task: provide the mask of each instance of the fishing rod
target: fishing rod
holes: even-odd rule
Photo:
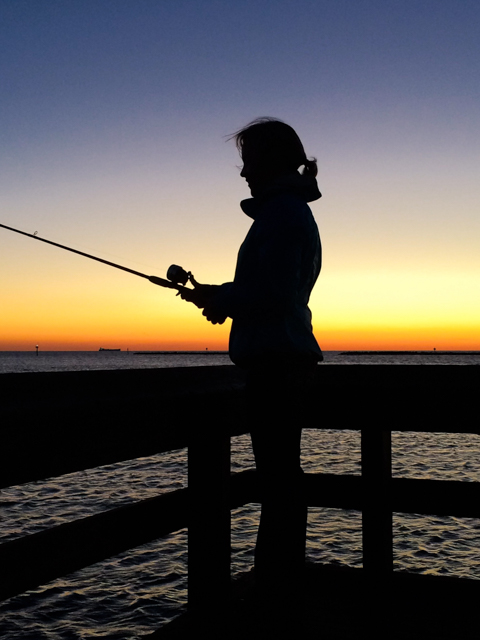
[[[39,237],[36,232],[32,234],[13,228],[3,224],[0,224],[1,227],[37,240],[63,249],[102,263],[138,276],[147,279],[154,284],[167,288],[174,289],[180,292],[185,289],[185,286],[189,280],[195,287],[199,285],[195,280],[191,272],[186,272],[183,268],[176,265],[171,265],[167,272],[167,280],[156,276],[150,276],[115,263],[49,240]]]

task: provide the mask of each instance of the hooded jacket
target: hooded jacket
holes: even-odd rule
[[[318,229],[307,202],[316,200],[321,197],[315,178],[295,173],[277,181],[259,197],[251,198],[241,202],[241,209],[254,221],[239,251],[234,281],[220,286],[215,303],[225,310],[225,314],[233,319],[229,345],[230,357],[235,364],[247,368],[260,364],[266,364],[289,360],[319,361],[323,359],[321,350],[312,332],[311,313],[308,305],[310,294],[320,272],[321,264],[321,245]]]

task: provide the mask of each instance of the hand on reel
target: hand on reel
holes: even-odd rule
[[[182,285],[177,294],[184,300],[191,302],[201,309],[203,309],[203,314],[207,320],[215,324],[223,324],[227,316],[218,309],[214,303],[214,299],[219,287],[216,285],[207,285],[198,283],[191,272],[187,272],[181,267],[177,265],[171,265],[167,272],[167,278],[176,284]],[[190,289],[185,286],[190,281],[194,288]]]

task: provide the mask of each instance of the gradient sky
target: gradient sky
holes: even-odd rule
[[[192,270],[199,281],[217,283],[232,280],[238,249],[250,225],[238,203],[250,194],[239,173],[236,147],[224,137],[260,115],[279,117],[293,126],[303,140],[308,155],[317,156],[322,199],[312,206],[323,241],[324,266],[311,298],[315,334],[323,349],[361,348],[480,349],[480,2],[474,0],[239,0],[0,0],[0,222],[161,277],[172,262]],[[167,291],[133,276],[18,235],[0,228],[0,349],[96,349],[100,346],[136,349],[227,348],[229,323],[220,327],[207,324],[198,310]]]

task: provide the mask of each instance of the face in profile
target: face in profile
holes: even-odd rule
[[[250,189],[252,196],[257,196],[276,178],[280,175],[278,168],[273,165],[272,161],[267,159],[265,152],[262,152],[251,143],[244,143],[241,154],[243,162],[243,167],[240,174],[246,181]]]

